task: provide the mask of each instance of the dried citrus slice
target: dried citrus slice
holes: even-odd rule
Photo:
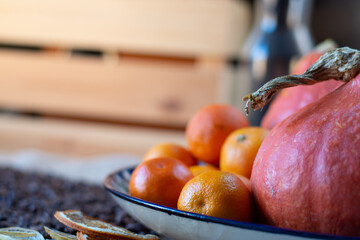
[[[78,233],[76,235],[78,240],[108,240],[108,238],[106,237],[102,237],[96,236],[98,237],[88,235],[84,233],[80,232],[76,232]],[[123,238],[121,239],[125,239],[127,238]]]
[[[49,227],[44,226],[45,231],[49,234],[52,239],[57,240],[77,240],[77,237],[74,235],[69,234],[65,233],[52,229],[48,228]]]
[[[147,234],[149,235],[142,235],[134,233],[126,229],[106,222],[99,219],[94,218],[84,215],[81,211],[75,210],[68,210],[64,211],[57,211],[54,216],[59,221],[67,226],[77,230],[83,233],[92,237],[100,238],[121,239],[146,240],[159,240],[158,236]]]
[[[30,229],[23,228],[19,227],[9,227],[5,228],[0,228],[0,238],[1,240],[6,239],[10,239],[15,240],[13,239],[26,240],[44,240],[44,237],[38,232],[34,230]]]
[[[77,234],[76,235],[78,240],[91,240],[88,235],[81,232],[77,232]]]
[[[31,238],[36,237],[36,234],[32,233],[18,232],[14,232],[10,231],[10,232],[5,231],[1,231],[0,229],[0,234],[3,235],[7,236],[7,237],[19,239]]]
[[[9,236],[1,234],[0,235],[0,240],[13,240],[13,238]]]

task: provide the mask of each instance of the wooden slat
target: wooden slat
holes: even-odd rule
[[[247,33],[250,20],[250,8],[247,1],[237,0],[50,0],[0,0],[0,42],[41,45],[70,48],[76,47],[128,51],[139,53],[150,53],[181,56],[206,56],[211,55],[220,56],[237,55]]]
[[[173,130],[155,129],[136,127],[75,121],[58,120],[43,118],[33,118],[17,116],[8,116],[0,114],[0,151],[13,151],[31,148],[41,150],[72,156],[90,156],[121,153],[122,154],[133,154],[141,156],[151,147],[156,144],[163,142],[173,142],[186,146],[184,132]]]
[[[226,102],[230,99],[227,81],[224,77],[227,70],[223,61],[212,61],[212,64],[196,64],[146,61],[134,60],[105,61],[101,59],[83,58],[69,58],[63,55],[34,53],[26,53],[7,51],[0,51],[0,108],[7,108],[67,116],[123,121],[179,127],[183,127],[194,112],[205,105],[216,102]]]

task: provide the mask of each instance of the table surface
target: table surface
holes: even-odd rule
[[[141,156],[123,154],[105,155],[89,157],[73,157],[55,154],[34,149],[25,149],[17,152],[0,152],[0,166],[13,168],[19,170],[29,172],[35,172],[44,173],[77,181],[81,181],[94,184],[102,185],[104,178],[109,174],[123,168],[133,166],[141,162]]]

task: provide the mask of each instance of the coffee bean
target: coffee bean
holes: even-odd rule
[[[136,221],[121,209],[109,195],[103,187],[80,182],[74,182],[51,176],[32,173],[26,173],[7,168],[0,168],[0,181],[2,186],[0,189],[0,227],[16,226],[34,229],[47,236],[42,226],[47,226],[54,229],[68,233],[75,234],[75,230],[67,227],[58,221],[53,216],[56,210],[80,209],[86,215],[101,219],[126,228],[136,233],[149,234],[154,233]]]

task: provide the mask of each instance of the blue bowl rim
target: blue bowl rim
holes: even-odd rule
[[[108,175],[104,180],[103,184],[106,190],[110,193],[125,200],[141,206],[149,208],[169,214],[201,221],[208,222],[230,226],[243,228],[251,230],[267,232],[275,234],[282,234],[302,237],[304,238],[319,239],[356,240],[360,240],[360,237],[342,236],[317,233],[294,230],[267,225],[239,221],[208,216],[195,213],[187,212],[183,211],[173,208],[167,207],[136,198],[124,193],[120,192],[112,183],[112,181],[116,181],[116,176],[122,172],[127,171],[132,172],[136,166],[131,167],[118,170]]]

